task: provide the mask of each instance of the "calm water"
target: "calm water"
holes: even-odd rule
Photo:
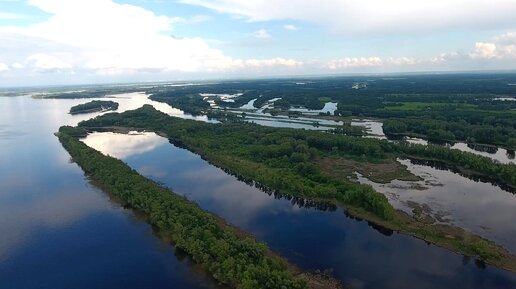
[[[456,149],[461,151],[468,152],[478,155],[482,156],[487,157],[503,164],[508,164],[512,163],[516,164],[515,152],[501,148],[493,147],[494,146],[474,145],[460,142],[449,144],[451,143],[439,143],[438,144],[446,146],[452,149]],[[406,142],[417,144],[428,145],[428,141],[420,138],[403,137]]]
[[[265,126],[294,128],[299,129],[318,130],[322,131],[332,129],[336,126],[340,126],[344,122],[315,118],[299,117],[291,118],[284,116],[273,116],[269,113],[263,113],[264,109],[273,107],[273,102],[282,98],[273,98],[257,110],[254,106],[255,98],[242,106],[237,110],[229,110],[240,115],[244,110],[248,116],[246,120],[252,122]],[[438,144],[447,146],[451,148],[487,157],[504,164],[512,163],[516,164],[515,152],[500,148],[490,146],[472,145],[460,142],[450,144],[445,142]],[[406,137],[400,138],[385,135],[383,129],[383,124],[380,120],[362,119],[355,118],[350,121],[351,126],[363,127],[366,133],[365,137],[381,139],[386,139],[390,141],[397,141],[404,140],[408,142],[427,145],[429,141],[419,138]],[[312,110],[304,108],[290,108],[289,111],[295,111],[300,112],[304,115],[318,115],[320,112],[333,114],[337,107],[337,103],[333,102],[327,102],[322,110]],[[216,96],[227,101],[239,96],[239,94],[230,95],[222,94],[207,94],[200,94],[207,97],[212,96]],[[495,98],[499,100],[515,100],[510,98]],[[215,108],[213,100],[209,100],[213,107]],[[317,126],[312,125],[313,122],[318,122]]]
[[[333,102],[327,102],[322,109],[318,110],[315,110],[303,108],[290,108],[289,111],[298,111],[304,113],[302,114],[317,115],[320,113],[330,113],[332,116],[334,113],[336,109],[337,111],[337,104],[339,103]]]
[[[516,226],[507,226],[507,220],[516,220],[516,195],[492,184],[472,180],[447,170],[442,170],[423,165],[413,163],[409,160],[399,160],[403,165],[407,166],[408,170],[423,179],[419,181],[403,181],[395,180],[387,184],[380,184],[369,181],[363,177],[358,178],[363,183],[371,184],[376,190],[385,194],[393,206],[410,214],[415,205],[428,205],[431,211],[426,212],[441,222],[456,225],[488,239],[495,241],[509,250],[516,255]],[[486,212],[481,214],[478,212]]]
[[[332,129],[336,126],[340,126],[344,122],[323,119],[319,118],[312,118],[302,117],[290,118],[286,116],[273,116],[268,113],[264,113],[260,110],[252,112],[246,112],[247,116],[247,121],[253,122],[261,125],[275,127],[284,127],[300,129],[317,130],[322,131]],[[505,149],[490,146],[470,145],[462,142],[458,142],[451,144],[445,142],[440,144],[455,149],[487,157],[504,164],[512,163],[516,164],[516,160],[514,151],[509,151]],[[366,133],[365,137],[369,137],[379,139],[385,139],[391,141],[398,141],[403,140],[412,143],[428,145],[428,141],[420,138],[413,138],[409,137],[399,138],[387,137],[383,131],[383,124],[381,121],[368,119],[352,119],[350,126],[364,127]],[[312,114],[317,114],[319,113],[309,113],[309,110],[303,109],[290,109],[300,111],[307,115]],[[325,109],[329,106],[335,103],[327,103]],[[315,122],[319,123],[317,127],[311,124]],[[232,111],[240,115],[241,111]]]
[[[0,289],[46,288],[53,289],[86,288],[215,288],[213,282],[205,276],[196,272],[186,257],[171,246],[162,242],[154,235],[150,226],[113,202],[102,192],[90,184],[79,167],[69,161],[70,157],[53,134],[62,124],[74,124],[95,114],[71,116],[67,114],[70,107],[87,100],[34,100],[28,97],[0,97]],[[135,106],[143,100],[137,95],[126,95],[119,99],[121,110]]]
[[[459,143],[452,144],[450,148],[473,153],[479,155],[488,157],[501,163],[507,164],[510,163],[516,164],[516,161],[514,151],[509,151],[505,149],[501,148],[482,146],[469,145],[465,143]]]
[[[324,269],[332,269],[336,277],[359,288],[516,288],[516,274],[490,267],[486,268],[473,260],[404,235],[375,229],[366,222],[347,217],[341,209],[326,211],[300,206],[298,202],[277,198],[240,181],[208,163],[189,151],[174,146],[161,137],[151,133],[130,136],[111,133],[94,133],[85,138],[86,143],[110,155],[121,158],[142,174],[171,188],[176,192],[198,203],[204,208],[221,216],[231,223],[249,232],[294,263],[307,270]]]

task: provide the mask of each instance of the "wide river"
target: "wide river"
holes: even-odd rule
[[[0,288],[217,288],[214,282],[197,269],[186,256],[154,235],[151,227],[128,210],[121,207],[88,181],[79,167],[70,161],[70,157],[53,134],[63,124],[73,124],[96,115],[72,116],[67,114],[70,107],[85,100],[36,100],[29,97],[0,98],[0,220]],[[516,288],[516,274],[484,265],[474,260],[410,237],[373,228],[367,222],[350,218],[341,210],[323,210],[270,195],[229,175],[186,150],[174,146],[165,139],[152,133],[125,135],[109,133],[94,133],[84,141],[103,152],[120,158],[144,175],[166,185],[175,191],[198,203],[205,209],[220,215],[232,224],[246,230],[297,265],[307,270],[331,269],[335,277],[357,288]],[[149,102],[138,93],[119,100],[121,110],[132,109]],[[161,107],[165,112],[184,117],[181,112],[168,107]]]

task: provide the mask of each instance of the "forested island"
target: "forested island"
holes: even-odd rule
[[[456,227],[421,221],[418,215],[410,216],[400,211],[395,211],[383,194],[376,192],[372,187],[354,182],[353,171],[367,170],[371,178],[386,181],[394,179],[406,179],[415,178],[406,169],[395,162],[397,157],[406,157],[443,162],[460,170],[492,177],[512,187],[516,186],[516,165],[507,165],[496,163],[487,158],[434,145],[429,146],[393,143],[382,140],[362,138],[303,130],[272,128],[236,121],[229,121],[219,124],[210,124],[175,118],[159,112],[149,105],[139,109],[119,114],[108,114],[80,123],[79,126],[89,131],[98,130],[115,130],[121,127],[159,132],[176,144],[197,153],[214,164],[227,170],[241,178],[256,182],[270,190],[312,200],[324,200],[336,203],[352,214],[389,229],[399,231],[465,254],[478,256],[490,264],[516,271],[516,258],[501,247]],[[387,165],[391,167],[387,175],[382,168]]]
[[[204,211],[196,204],[151,181],[140,175],[121,161],[103,154],[89,147],[76,137],[83,136],[87,132],[83,129],[65,126],[60,128],[58,135],[60,141],[75,161],[94,182],[124,205],[145,214],[149,222],[158,229],[160,234],[164,236],[186,252],[218,281],[234,288],[258,289],[265,288],[277,289],[288,288],[339,288],[334,282],[332,286],[326,286],[318,281],[316,285],[309,282],[314,282],[314,275],[310,278],[300,277],[300,273],[285,261],[270,251],[265,244],[257,242],[239,230],[230,226],[218,217]]]
[[[98,100],[94,100],[89,102],[71,107],[69,113],[73,115],[76,114],[82,114],[103,111],[110,111],[117,110],[119,105],[117,102],[111,101]]]

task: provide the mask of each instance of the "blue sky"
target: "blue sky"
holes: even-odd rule
[[[0,0],[0,86],[136,81],[150,81],[324,74],[484,70],[504,70],[516,68],[516,1],[512,0],[343,0],[181,0],[177,1],[151,0],[114,1],[108,0]]]

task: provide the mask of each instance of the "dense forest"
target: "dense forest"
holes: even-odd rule
[[[139,127],[155,131],[164,131],[172,141],[210,156],[209,159],[214,159],[242,175],[278,190],[290,193],[299,197],[328,199],[362,208],[384,219],[392,219],[393,210],[384,195],[376,192],[369,186],[351,182],[346,179],[334,179],[321,174],[315,163],[315,159],[332,154],[341,155],[348,155],[373,161],[387,157],[384,150],[380,146],[386,144],[364,138],[349,138],[343,139],[331,134],[316,134],[302,130],[269,128],[257,125],[237,122],[229,122],[219,125],[211,125],[204,123],[173,118],[158,112],[149,106],[122,114],[112,114],[79,123],[84,127],[119,126]],[[330,140],[336,140],[335,144]]]
[[[359,163],[375,164],[405,156],[438,160],[481,174],[490,174],[508,183],[515,184],[516,165],[504,165],[496,163],[487,158],[442,147],[390,143],[382,140],[353,137],[323,132],[265,127],[245,122],[229,121],[218,124],[211,124],[175,118],[157,111],[151,106],[147,105],[139,109],[118,114],[112,113],[79,123],[79,126],[88,130],[109,130],[114,127],[126,127],[159,132],[168,136],[171,142],[200,154],[202,157],[236,175],[242,180],[253,181],[264,187],[286,194],[311,200],[328,200],[344,207],[354,214],[391,229],[398,230],[469,255],[477,255],[494,264],[502,262],[505,266],[516,266],[515,258],[499,247],[485,240],[462,231],[459,235],[449,238],[443,227],[424,224],[393,209],[383,194],[376,192],[372,187],[355,182],[348,176],[337,176],[325,174],[319,163],[324,160],[352,160]]]
[[[74,114],[79,114],[103,111],[117,110],[119,105],[117,102],[109,101],[94,100],[83,104],[76,105],[71,107],[69,113],[73,115]]]
[[[308,187],[304,189],[296,187],[282,189],[307,197],[322,196],[332,199],[342,199],[336,192],[337,188],[324,187],[329,184],[348,189],[355,184],[345,180],[330,180],[318,174],[315,161],[324,157],[337,156],[375,163],[388,158],[405,157],[413,157],[437,160],[475,172],[496,178],[510,186],[516,187],[516,164],[499,164],[488,158],[436,145],[422,145],[403,143],[396,143],[370,138],[361,138],[336,134],[294,129],[266,127],[234,120],[215,125],[170,117],[157,111],[151,106],[146,105],[140,109],[119,114],[109,114],[78,124],[85,127],[126,126],[166,132],[173,141],[216,155],[228,155],[281,170],[281,177],[289,176],[311,180],[313,183],[300,185],[304,182],[286,182],[281,186],[297,186]],[[275,176],[263,177],[267,183],[274,183]],[[382,209],[378,209],[378,214],[382,216]],[[368,190],[361,187],[357,190]]]
[[[306,280],[294,277],[287,269],[285,262],[272,254],[265,245],[257,242],[225,224],[222,220],[204,211],[194,203],[147,179],[137,173],[121,161],[103,154],[89,147],[76,138],[85,134],[85,130],[65,126],[60,128],[58,136],[62,144],[87,175],[105,190],[115,197],[125,205],[146,214],[150,223],[158,228],[160,233],[171,239],[175,245],[188,253],[205,269],[210,272],[215,279],[236,288],[275,288],[279,289],[290,288],[308,288]]]

